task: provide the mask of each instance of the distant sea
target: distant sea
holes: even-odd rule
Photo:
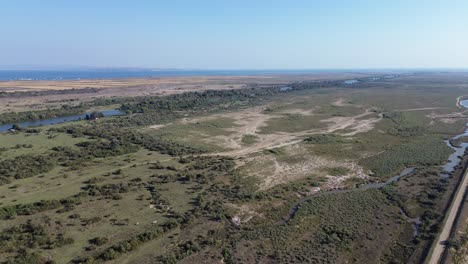
[[[249,76],[262,75],[285,74],[306,74],[315,73],[336,72],[339,70],[58,70],[54,71],[44,70],[0,70],[0,81],[17,80],[68,80],[91,79],[133,78],[165,77],[182,76]]]

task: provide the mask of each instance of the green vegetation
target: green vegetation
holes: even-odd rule
[[[258,137],[254,135],[248,134],[247,134],[242,137],[241,142],[246,145],[251,145],[258,142]]]
[[[304,141],[311,144],[329,144],[344,143],[344,139],[341,137],[337,135],[331,134],[317,134],[319,135],[314,135],[307,137]]]
[[[348,172],[349,174],[349,169],[344,167],[332,167],[334,168],[329,168],[327,171],[329,175],[334,176],[342,176],[347,174]]]
[[[394,147],[384,152],[364,159],[360,161],[360,164],[369,169],[378,177],[385,177],[397,174],[401,170],[406,167],[439,165],[446,161],[448,156],[452,153],[452,150],[440,139],[432,137],[425,137],[420,139]]]
[[[451,151],[442,140],[461,129],[464,121],[449,123],[442,116],[455,112],[454,99],[464,91],[454,81],[440,83],[420,77],[407,77],[368,83],[364,78],[360,84],[342,87],[341,81],[293,82],[285,90],[283,85],[249,85],[244,89],[184,93],[165,96],[101,99],[90,102],[70,101],[68,106],[40,111],[2,114],[0,120],[15,121],[33,118],[38,119],[118,104],[127,115],[110,118],[34,128],[0,134],[0,263],[193,263],[212,262],[239,263],[420,263],[439,228],[444,203],[453,190],[457,172],[450,178],[441,180],[439,165],[445,162]],[[418,167],[414,173],[380,189],[355,188],[398,174],[406,167]],[[244,114],[254,106],[266,108],[259,121],[252,115],[245,119],[249,129],[233,117],[238,112]],[[325,133],[334,117],[347,123],[333,133]],[[368,177],[351,177],[355,174],[366,174],[369,169],[374,173]],[[5,97],[36,96],[17,93]],[[366,110],[376,112],[356,118]],[[317,129],[317,133],[306,134],[309,129]],[[433,110],[413,110],[430,106]],[[233,140],[232,149],[225,147]]]
[[[311,116],[295,114],[288,114],[284,117],[271,119],[267,122],[267,126],[261,128],[261,134],[268,134],[276,132],[295,132],[306,131],[312,129],[322,128],[326,126],[326,123],[320,122],[321,118],[318,116],[311,115]]]

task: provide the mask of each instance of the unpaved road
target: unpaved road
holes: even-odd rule
[[[462,182],[457,190],[454,198],[447,214],[446,220],[440,235],[435,242],[435,245],[429,260],[427,263],[430,264],[438,264],[442,255],[443,255],[445,248],[444,242],[449,239],[450,233],[452,229],[456,219],[457,213],[462,204],[464,199],[464,195],[466,188],[468,185],[468,170],[463,176]]]

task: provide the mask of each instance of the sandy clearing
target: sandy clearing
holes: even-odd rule
[[[333,133],[340,130],[349,129],[353,131],[341,135],[346,136],[351,136],[372,130],[375,124],[384,117],[381,113],[377,118],[361,119],[374,113],[370,109],[366,109],[363,113],[350,117],[334,117],[321,120],[320,122],[328,123],[326,128],[309,130],[293,133],[281,132],[277,132],[269,134],[259,134],[259,129],[267,125],[268,119],[284,117],[284,114],[290,114],[313,115],[314,109],[305,110],[303,109],[291,109],[283,111],[278,114],[265,114],[264,112],[269,106],[263,106],[261,107],[256,107],[236,112],[217,114],[203,117],[187,119],[186,117],[179,121],[180,124],[186,124],[213,120],[219,118],[229,118],[233,119],[236,126],[226,130],[232,132],[230,135],[224,135],[208,137],[205,142],[219,145],[230,150],[208,154],[206,155],[221,155],[238,157],[247,155],[269,149],[284,147],[296,144],[302,141],[305,136],[313,134],[328,133]],[[252,135],[256,136],[258,142],[248,146],[242,145],[242,138],[246,135]],[[167,125],[157,125],[148,127],[152,129],[159,129]]]
[[[337,99],[336,101],[332,102],[332,105],[335,106],[342,107],[347,105],[344,101],[344,99],[342,98]]]
[[[425,116],[431,119],[431,124],[433,124],[434,120],[437,120],[444,123],[451,124],[452,124],[458,121],[463,118],[466,118],[465,114],[468,112],[468,110],[464,110],[466,111],[459,112],[455,112],[447,114],[437,114],[434,112],[432,112]]]
[[[263,215],[257,212],[251,208],[251,206],[245,204],[240,206],[232,203],[227,203],[226,205],[233,208],[233,209],[237,211],[237,213],[231,218],[231,222],[239,227],[242,223],[246,223],[251,220],[254,216],[257,217],[263,217]]]
[[[126,87],[149,86],[156,86],[160,87],[175,86],[180,87],[187,84],[191,85],[222,84],[248,83],[271,84],[285,84],[294,81],[338,80],[350,78],[368,76],[365,74],[341,73],[315,73],[294,75],[282,74],[273,75],[237,76],[188,76],[166,77],[142,78],[126,78],[104,79],[90,79],[68,80],[46,80],[0,81],[0,90],[9,92],[29,89],[36,90],[54,90],[88,88],[113,88]]]
[[[162,128],[171,124],[171,123],[167,124],[161,124],[149,126],[150,129],[158,130],[158,129]]]
[[[280,132],[269,134],[254,134],[259,137],[259,142],[247,147],[243,147],[229,151],[214,153],[210,155],[242,156],[265,150],[288,146],[296,144],[302,141],[305,136],[313,134],[331,133],[348,128],[354,130],[353,132],[349,132],[348,135],[353,135],[371,130],[376,122],[380,121],[383,115],[379,115],[379,118],[363,119],[359,119],[374,113],[367,109],[363,113],[350,117],[337,117],[321,120],[321,122],[331,123],[324,129],[315,129],[294,133],[288,133]],[[272,115],[266,115],[257,112],[259,118],[260,116],[260,121],[249,123],[248,128],[248,134],[253,134],[251,130],[255,130],[266,122],[269,118],[276,117]],[[239,134],[236,135],[237,138],[242,138],[242,128]],[[234,147],[233,143],[230,147]],[[235,145],[238,147],[241,145]]]
[[[364,133],[369,131],[373,129],[376,123],[383,119],[383,114],[381,113],[379,113],[379,117],[377,118],[373,118],[364,120],[360,120],[349,128],[355,131],[343,134],[343,136],[353,136],[359,133]]]
[[[243,159],[243,163],[239,168],[246,171],[247,174],[258,178],[261,182],[259,186],[259,190],[266,190],[280,184],[307,177],[313,175],[323,174],[324,169],[336,167],[345,167],[350,170],[347,174],[340,176],[325,175],[327,181],[319,188],[315,188],[317,191],[341,188],[346,180],[352,178],[368,178],[368,174],[358,165],[352,161],[347,161],[337,160],[310,154],[303,146],[297,145],[291,145],[284,149],[286,156],[293,158],[286,161],[284,161],[274,155],[252,155]]]

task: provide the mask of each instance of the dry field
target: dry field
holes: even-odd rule
[[[279,75],[263,76],[211,76],[144,78],[113,79],[103,80],[65,80],[43,81],[0,81],[0,92],[31,91],[47,91],[54,90],[58,91],[76,89],[92,88],[97,89],[91,92],[87,92],[34,96],[21,96],[20,98],[4,97],[0,97],[0,112],[12,111],[39,110],[48,107],[54,107],[59,106],[72,100],[83,102],[99,98],[129,97],[136,96],[165,95],[190,91],[234,89],[241,89],[253,85],[279,85],[299,81],[330,80],[355,78],[367,76],[363,74],[343,73],[329,74],[291,75],[277,76]]]

